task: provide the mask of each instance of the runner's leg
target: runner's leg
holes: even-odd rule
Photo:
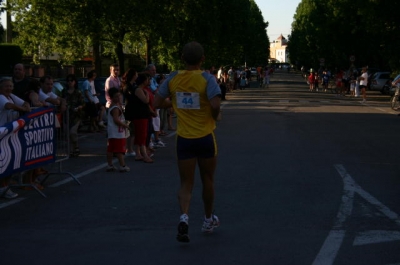
[[[178,197],[180,206],[181,214],[188,214],[194,183],[195,170],[197,159],[195,158],[191,158],[193,159],[179,160],[178,161],[178,166],[180,177],[181,185],[178,193]]]
[[[216,167],[217,161],[217,157],[212,157],[214,158],[198,158],[198,161],[201,178],[203,186],[203,190],[202,194],[204,206],[204,209],[206,218],[211,218],[212,213],[214,209],[213,210],[214,204],[214,196],[215,192],[214,187],[214,174]]]

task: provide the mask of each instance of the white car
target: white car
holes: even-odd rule
[[[383,94],[383,88],[386,83],[390,78],[390,72],[376,72],[372,77],[371,79],[370,90],[381,91]]]

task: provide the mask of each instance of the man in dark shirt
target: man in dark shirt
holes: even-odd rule
[[[25,77],[25,70],[23,64],[19,63],[14,66],[12,80],[14,85],[13,94],[17,96],[22,99],[26,98],[25,97],[25,93],[27,92],[28,82],[29,84],[29,79]]]

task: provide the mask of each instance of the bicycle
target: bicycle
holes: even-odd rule
[[[400,86],[397,86],[395,90],[395,93],[390,100],[391,106],[392,109],[395,110],[399,110],[400,106],[400,102],[399,99],[400,101],[399,95],[400,97]]]

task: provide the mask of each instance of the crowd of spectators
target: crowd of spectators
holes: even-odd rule
[[[363,100],[362,101],[364,104],[366,101],[366,93],[368,82],[368,67],[361,67],[361,71],[359,71],[353,67],[347,70],[339,69],[333,73],[327,69],[320,68],[317,72],[312,68],[310,68],[309,73],[307,77],[307,82],[309,86],[311,92],[316,91],[314,92],[319,92],[319,84],[321,84],[325,93],[328,89],[329,83],[332,82],[332,87],[334,87],[338,97],[342,97],[348,94],[353,97],[357,97],[362,96]],[[302,74],[306,73],[304,67],[302,67]]]
[[[13,70],[13,77],[9,79],[2,79],[0,83],[0,126],[17,119],[21,115],[30,112],[32,108],[51,106],[56,106],[58,112],[67,117],[61,127],[67,129],[70,140],[70,157],[78,157],[81,152],[78,141],[78,130],[81,126],[85,118],[89,119],[89,132],[97,132],[106,127],[108,139],[107,156],[108,166],[106,170],[111,171],[117,170],[112,164],[113,157],[117,157],[120,165],[119,171],[127,173],[130,169],[125,164],[124,157],[134,157],[135,161],[141,161],[147,163],[154,163],[155,148],[167,147],[160,137],[175,131],[172,121],[173,113],[172,108],[164,109],[157,109],[153,108],[154,95],[157,91],[158,87],[165,79],[162,75],[156,77],[156,69],[154,65],[148,65],[144,71],[139,73],[133,69],[129,69],[120,77],[118,64],[110,65],[110,77],[106,80],[105,87],[106,107],[100,103],[94,83],[96,72],[92,71],[88,72],[87,79],[82,85],[81,90],[78,86],[78,81],[75,75],[71,74],[66,77],[66,85],[59,96],[53,92],[54,79],[50,76],[43,76],[40,80],[26,77],[23,64],[16,64]],[[39,188],[44,189],[37,180],[38,176],[48,173],[43,167],[32,170],[21,172],[23,181]],[[12,176],[2,177],[0,181],[0,196],[9,199],[17,197],[17,194],[8,187]],[[164,129],[168,125],[168,131]]]

